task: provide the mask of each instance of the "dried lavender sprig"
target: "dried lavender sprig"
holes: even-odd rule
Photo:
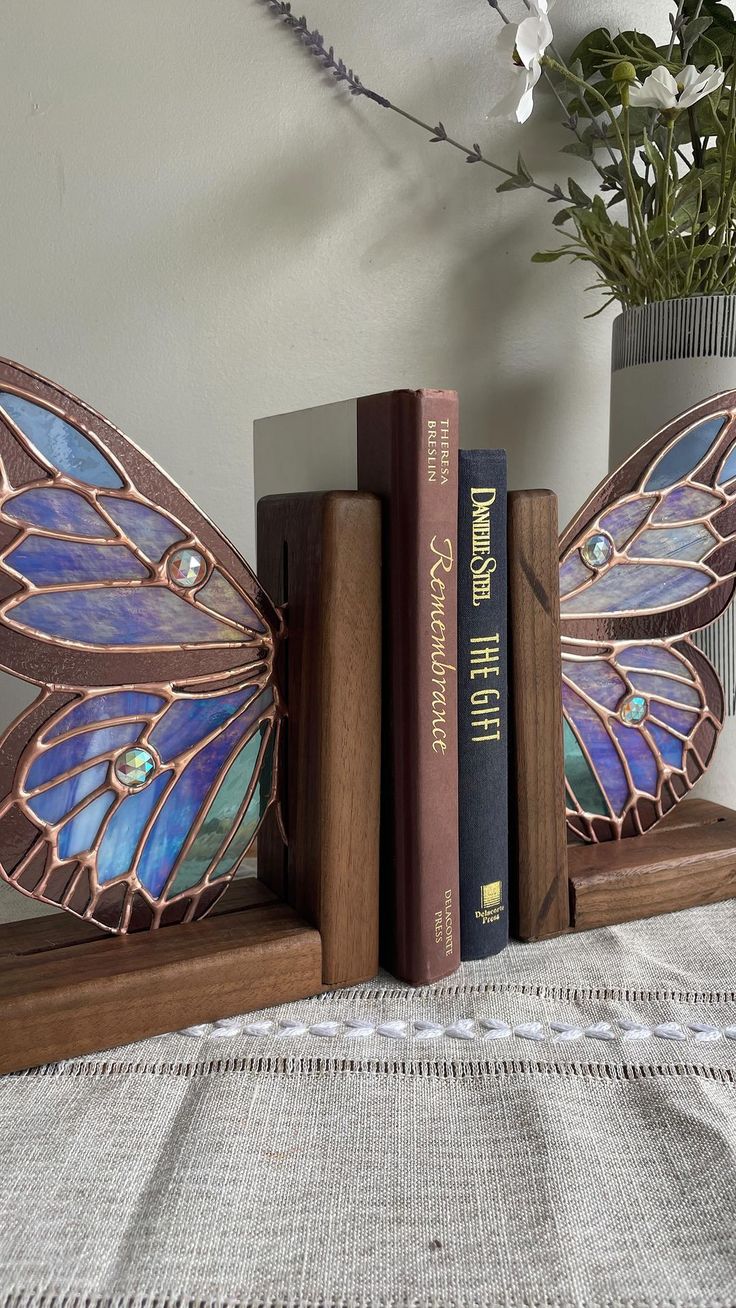
[[[335,55],[333,46],[326,48],[324,38],[318,30],[310,28],[304,16],[297,18],[292,12],[290,0],[265,0],[273,14],[281,19],[295,34],[308,52],[317,59],[325,70],[331,71],[336,80],[344,82],[349,86],[351,95],[367,97],[380,106],[392,111],[416,125],[429,134],[432,142],[444,142],[463,152],[468,163],[481,163],[502,174],[520,188],[532,188],[544,193],[553,201],[572,201],[557,184],[552,189],[534,181],[525,169],[514,172],[484,156],[476,142],[471,148],[448,136],[442,123],[432,126],[391,102],[385,97],[365,86],[356,73]]]

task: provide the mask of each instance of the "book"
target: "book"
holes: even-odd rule
[[[508,940],[508,849],[507,540],[506,517],[507,480],[506,453],[502,450],[459,451],[458,583],[458,683],[460,922],[463,960],[481,959],[501,952]]]
[[[392,392],[257,421],[254,425],[254,478],[256,495],[337,489],[358,489],[378,494],[382,500],[384,620],[381,821],[381,960],[388,969],[413,984],[425,984],[449,975],[460,962],[457,749],[457,489],[458,407],[455,392],[421,390]]]

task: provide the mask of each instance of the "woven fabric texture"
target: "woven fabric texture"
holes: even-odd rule
[[[736,905],[725,904],[537,945],[513,945],[501,958],[467,966],[444,984],[413,991],[389,978],[189,1034],[176,1034],[0,1080],[0,1288],[9,1308],[182,1305],[436,1305],[511,1308],[645,1308],[649,1305],[726,1308],[736,1302],[736,1041],[722,1033],[736,1029],[733,947]],[[554,1037],[553,1024],[585,1030],[603,1022],[612,1036],[568,1041]],[[516,1028],[541,1023],[539,1039],[485,1037],[495,1021]],[[682,1038],[656,1038],[646,1032],[664,1024],[681,1029]],[[627,1024],[644,1028],[644,1038],[626,1038]],[[351,1039],[350,1022],[370,1031]]]

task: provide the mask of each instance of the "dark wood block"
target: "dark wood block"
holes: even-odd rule
[[[370,494],[337,492],[266,497],[258,505],[258,578],[286,612],[288,635],[280,673],[288,707],[283,779],[284,815],[289,844],[284,848],[273,813],[258,835],[258,876],[321,932],[325,986],[347,984],[373,976],[378,969],[378,906],[380,759],[381,610],[380,502]]]
[[[65,919],[42,918],[9,924],[0,931],[0,1074],[143,1039],[151,1035],[318,993],[322,985],[321,937],[284,904],[259,902],[264,892],[248,889],[241,897],[252,906],[213,914],[204,921],[116,938],[96,931],[91,939],[88,923],[76,923],[76,940]]]
[[[736,812],[694,797],[682,802],[655,827],[643,836],[595,845],[569,846],[568,856],[572,925],[577,930],[613,924],[736,897]]]
[[[562,721],[557,499],[549,490],[511,492],[508,505],[509,556],[509,628],[513,739],[511,773],[512,792],[510,834],[517,847],[511,850],[511,869],[516,864],[515,933],[523,939],[534,939],[560,933],[569,927]]]

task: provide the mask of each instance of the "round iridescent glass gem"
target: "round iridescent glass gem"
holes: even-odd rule
[[[190,548],[183,548],[176,551],[170,555],[166,565],[169,578],[175,585],[187,589],[193,588],[204,579],[207,569],[207,562],[200,553]]]
[[[146,784],[156,770],[156,761],[152,753],[143,746],[137,745],[124,750],[116,759],[114,765],[115,776],[121,784],[131,789],[138,788]]]
[[[592,569],[598,569],[606,565],[613,555],[613,543],[610,537],[602,532],[596,532],[589,536],[583,543],[580,549],[580,554],[585,564]]]
[[[619,705],[618,712],[620,719],[628,725],[638,725],[646,719],[648,712],[648,706],[647,699],[642,694],[630,694]]]

